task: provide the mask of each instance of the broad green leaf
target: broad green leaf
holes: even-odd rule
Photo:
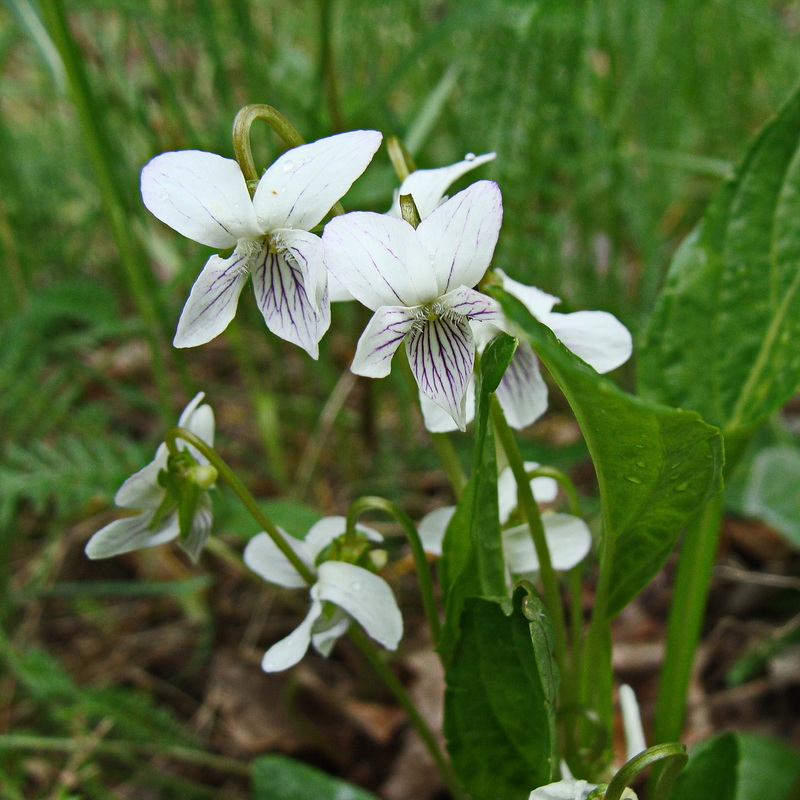
[[[640,360],[640,384],[643,395],[672,406],[694,409],[727,434],[756,424],[784,404],[800,386],[800,90],[756,138],[738,168],[718,192],[700,223],[676,254],[649,325]]]
[[[562,345],[549,328],[539,322],[517,301],[499,289],[492,289],[508,318],[522,330],[565,394],[584,435],[597,473],[603,509],[603,535],[612,538],[602,552],[612,552],[609,580],[610,596],[608,615],[613,617],[649,582],[662,565],[687,521],[719,490],[723,456],[719,430],[705,423],[696,413],[668,408],[633,397],[619,390],[609,379],[601,376]]]
[[[252,800],[379,800],[375,795],[361,788],[329,775],[309,765],[281,755],[268,755],[257,758],[252,765]]]
[[[670,796],[670,800],[768,800],[788,800],[790,791],[800,775],[800,754],[778,741],[763,736],[730,732],[718,736],[701,744],[692,752],[688,765],[678,778]]]
[[[757,455],[752,464],[742,498],[742,509],[746,514],[762,519],[784,535],[795,547],[800,548],[800,452],[795,448],[785,446],[765,448]]]
[[[445,620],[438,648],[446,664],[458,636],[458,625],[464,600],[468,596],[498,596],[506,593],[505,572],[500,531],[497,492],[497,468],[493,433],[489,417],[491,393],[496,390],[516,348],[516,340],[502,333],[488,345],[481,359],[478,384],[475,421],[476,427],[472,473],[444,537],[440,573],[446,597]]]
[[[533,787],[549,784],[555,765],[555,702],[558,679],[552,648],[552,634],[543,605],[530,586],[520,585],[510,601],[470,597],[465,600],[461,620],[461,634],[446,673],[445,716],[444,727],[453,764],[464,786],[474,800],[526,800]]]

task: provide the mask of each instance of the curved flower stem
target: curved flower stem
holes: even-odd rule
[[[175,454],[180,451],[175,440],[181,439],[189,444],[202,454],[217,471],[218,475],[227,483],[263,530],[268,534],[281,552],[289,561],[309,586],[316,582],[315,575],[286,542],[284,537],[269,517],[264,513],[248,490],[233,471],[211,446],[191,432],[181,427],[170,429],[165,438],[165,443],[170,453]]]
[[[685,745],[676,743],[670,743],[653,746],[628,761],[616,774],[607,787],[604,796],[606,800],[620,800],[625,789],[639,773],[648,767],[661,762],[665,762],[660,772],[655,792],[653,796],[654,800],[666,800],[669,792],[675,779],[688,761]]]
[[[538,477],[550,477],[557,481],[566,494],[570,513],[574,516],[581,517],[581,508],[579,495],[577,489],[571,479],[562,471],[552,467],[540,466],[527,472],[530,479]]]
[[[435,735],[422,716],[403,685],[388,667],[364,632],[358,627],[352,626],[349,631],[349,635],[404,710],[434,761],[451,795],[454,800],[466,800],[466,796],[452,766],[440,747]]]
[[[515,439],[496,396],[492,396],[491,413],[497,436],[502,446],[517,484],[518,504],[529,527],[539,563],[539,570],[544,590],[545,600],[554,628],[556,658],[562,673],[565,677],[565,662],[567,647],[565,623],[561,597],[555,572],[553,568],[538,505],[534,499],[524,462]]]
[[[402,528],[409,542],[416,569],[426,617],[434,642],[439,641],[441,626],[438,610],[436,606],[431,575],[426,554],[416,527],[408,515],[388,500],[375,496],[360,497],[351,503],[347,515],[347,534],[354,532],[359,515],[368,510],[382,511],[395,519]]]

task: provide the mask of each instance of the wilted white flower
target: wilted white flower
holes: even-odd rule
[[[177,348],[204,344],[219,335],[234,317],[240,293],[251,275],[257,303],[270,331],[301,347],[316,359],[319,341],[329,326],[330,316],[320,238],[311,232],[369,164],[383,137],[376,131],[354,131],[318,140],[285,152],[264,173],[251,200],[243,174],[237,162],[211,153],[191,150],[165,153],[152,159],[142,170],[141,191],[145,205],[158,219],[194,241],[220,249],[234,248],[230,256],[211,255],[195,283],[180,318],[174,343]]]
[[[316,574],[317,580],[310,588],[311,607],[306,617],[292,633],[268,649],[263,658],[262,667],[267,672],[281,671],[299,663],[311,643],[321,655],[327,656],[338,638],[345,633],[352,620],[358,622],[371,637],[390,650],[396,649],[403,631],[402,617],[391,589],[385,580],[364,568],[344,561],[331,560],[316,564],[318,557],[336,539],[345,533],[346,523],[344,516],[325,517],[312,527],[303,541],[282,532],[286,541],[302,561]],[[261,533],[252,538],[243,552],[246,565],[268,582],[288,588],[300,588],[308,585],[268,534]],[[358,525],[357,529],[372,541],[382,541],[381,534],[365,526]],[[326,602],[336,607],[332,613],[326,613]]]

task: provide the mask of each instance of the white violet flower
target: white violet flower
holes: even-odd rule
[[[580,518],[567,514],[546,511],[541,516],[553,568],[559,571],[568,570],[580,563],[590,551],[592,540],[591,534],[585,522]],[[539,571],[539,564],[528,525],[523,524],[510,527],[502,531],[502,541],[504,556],[510,575],[517,579]],[[419,531],[424,549],[432,555],[441,555],[444,534],[456,510],[452,505],[432,511],[420,520]],[[498,501],[499,519],[501,526],[506,525],[517,506],[517,484],[509,466],[501,472],[498,481]],[[536,503],[549,503],[556,500],[558,489],[556,480],[546,476],[532,478],[530,485]],[[525,462],[525,468],[529,471],[539,466],[534,462]]]
[[[355,131],[321,139],[286,151],[263,174],[251,200],[243,173],[236,161],[211,153],[193,150],[164,153],[154,158],[142,169],[141,190],[144,204],[157,218],[193,241],[219,249],[234,248],[230,256],[211,255],[195,283],[180,318],[174,342],[176,347],[192,347],[208,342],[222,332],[234,317],[240,293],[251,275],[257,303],[269,329],[278,336],[303,348],[313,357],[318,358],[318,343],[330,324],[326,274],[322,260],[320,238],[311,232],[368,166],[383,137],[378,131]]]
[[[416,170],[408,175],[394,193],[393,203],[387,214],[397,218],[401,218],[399,196],[411,194],[421,219],[425,219],[446,198],[445,193],[452,183],[475,168],[494,159],[497,155],[493,152],[477,156],[469,154],[462,161],[440,168]],[[329,289],[331,302],[350,301],[355,297],[333,276],[329,274]]]
[[[404,340],[413,374],[421,392],[448,412],[462,431],[466,426],[465,404],[467,385],[474,365],[475,344],[470,321],[501,322],[502,316],[494,300],[472,289],[488,268],[502,223],[502,203],[499,187],[494,182],[478,181],[436,208],[416,229],[405,220],[369,212],[354,212],[332,219],[323,233],[324,259],[331,274],[360,302],[375,312],[359,340],[351,370],[356,374],[377,378],[389,375],[393,354]]]
[[[363,567],[341,561],[331,560],[316,564],[318,557],[336,539],[345,533],[346,522],[344,516],[322,518],[312,527],[303,541],[284,533],[284,538],[301,560],[316,574],[317,580],[310,588],[311,607],[306,617],[292,633],[269,648],[263,657],[262,668],[267,672],[281,671],[294,665],[302,659],[311,643],[321,655],[327,656],[338,638],[345,633],[352,620],[358,622],[371,637],[390,650],[396,649],[403,632],[402,616],[391,589],[386,581]],[[243,552],[246,565],[268,582],[288,588],[303,588],[307,584],[267,533],[261,533],[252,538]],[[358,525],[357,529],[373,542],[383,541],[381,535],[367,526]],[[332,613],[326,613],[326,602],[336,607]]]
[[[85,552],[90,559],[102,559],[139,549],[155,546],[178,538],[180,530],[177,507],[153,525],[153,518],[165,500],[168,491],[159,483],[159,473],[167,468],[168,454],[167,445],[163,443],[158,447],[154,460],[125,481],[115,495],[116,505],[139,513],[112,522],[95,533],[86,545]],[[210,446],[213,446],[215,422],[212,408],[207,404],[201,404],[205,396],[201,391],[186,407],[179,418],[178,426],[187,429]],[[212,517],[211,503],[208,490],[201,492],[188,537],[180,543],[193,559],[197,559],[210,532]],[[207,459],[190,445],[181,443],[201,467],[208,465]]]

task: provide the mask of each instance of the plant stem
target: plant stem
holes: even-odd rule
[[[152,284],[152,276],[147,274],[147,260],[133,234],[126,202],[114,170],[115,157],[109,134],[97,105],[78,49],[70,30],[62,0],[42,0],[40,6],[45,23],[62,59],[85,143],[117,247],[129,288],[138,312],[145,324],[152,362],[152,366],[162,412],[165,418],[172,418],[173,411],[169,388],[169,379],[160,347],[163,338],[162,315]]]
[[[544,590],[545,600],[553,625],[555,637],[555,654],[561,672],[565,677],[567,642],[564,614],[557,578],[553,568],[538,505],[534,499],[525,465],[515,439],[496,396],[491,397],[491,414],[498,440],[500,441],[517,484],[518,504],[529,526],[539,564],[539,572]]]
[[[689,525],[685,533],[680,555],[667,628],[665,657],[657,701],[654,734],[655,743],[675,741],[680,738],[684,722],[687,691],[705,612],[711,574],[715,557],[723,508],[723,495],[721,491],[708,503]]]
[[[349,632],[351,638],[405,711],[410,721],[436,764],[453,800],[467,800],[466,796],[452,766],[440,747],[435,735],[422,716],[403,685],[388,667],[364,632],[358,627],[352,626]]]
[[[441,626],[439,613],[436,605],[431,574],[426,554],[416,527],[408,515],[395,505],[386,499],[375,496],[365,496],[357,499],[351,504],[347,514],[347,528],[348,532],[354,529],[359,516],[364,512],[370,510],[379,510],[393,517],[402,527],[410,545],[418,577],[426,617],[434,642],[439,641]]]
[[[338,132],[344,130],[344,121],[341,107],[333,49],[332,23],[333,7],[333,0],[319,0],[320,43],[319,84],[326,96],[333,129]]]
[[[177,427],[169,431],[164,440],[170,452],[174,454],[180,451],[176,443],[177,438],[184,440],[201,453],[216,470],[218,474],[230,487],[255,520],[270,537],[279,549],[310,587],[316,581],[316,577],[312,571],[298,556],[272,521],[263,511],[238,477],[214,449],[190,431]]]

